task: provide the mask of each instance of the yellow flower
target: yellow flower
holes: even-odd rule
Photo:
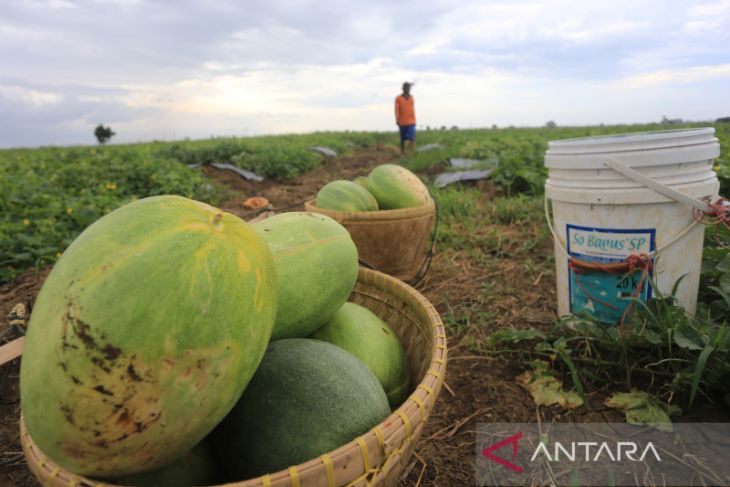
[[[117,187],[116,183],[111,182],[106,184],[106,189],[113,190],[115,190]]]
[[[23,222],[23,224],[27,226],[30,225],[30,221],[28,219],[24,219]]]
[[[70,215],[73,213],[73,208],[69,207],[66,208],[66,212],[69,216]]]
[[[716,173],[717,172],[720,170],[720,165],[718,164],[713,167],[713,169]]]
[[[62,252],[58,252],[55,254],[57,258],[60,258],[62,254],[60,253]]]

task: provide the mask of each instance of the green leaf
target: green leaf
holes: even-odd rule
[[[577,468],[573,468],[572,470],[571,468],[571,473],[569,483],[570,487],[581,487],[582,483],[581,482],[581,477],[579,472]]]
[[[693,403],[697,391],[699,387],[700,381],[708,359],[709,357],[716,348],[708,344],[702,351],[699,356],[694,370],[693,375],[689,405],[691,407]]]
[[[719,294],[725,301],[726,305],[730,308],[730,294],[727,293],[723,290],[715,286],[708,286],[708,289],[712,290]]]
[[[565,363],[568,367],[570,371],[572,380],[574,385],[577,390],[578,394],[582,401],[586,400],[583,386],[579,376],[577,368],[571,359],[569,354],[569,350],[564,347],[556,347],[556,351],[560,357]]]
[[[643,336],[646,341],[653,345],[660,345],[663,343],[662,336],[656,332],[648,328],[642,330],[640,334]]]
[[[674,331],[674,341],[679,347],[691,350],[701,350],[705,345],[701,335],[693,328],[688,326],[681,326]]]
[[[672,288],[670,296],[675,297],[677,293],[677,291],[681,282],[688,274],[684,274],[678,278],[674,284]]]
[[[24,253],[19,253],[14,255],[14,259],[12,259],[16,262],[23,262],[29,260],[33,258],[32,254],[28,252],[22,252]]]
[[[724,253],[724,257],[715,267],[716,270],[727,273],[730,273],[730,253],[727,253],[727,251],[719,249],[714,249],[712,250],[719,251],[714,254],[718,257]]]
[[[705,247],[703,254],[703,258],[701,268],[701,274],[707,274],[721,272],[716,266],[720,265],[726,256],[727,252],[725,250]]]
[[[726,292],[730,292],[730,273],[723,273],[720,278],[719,280],[719,284],[722,289]]]
[[[716,330],[715,334],[711,340],[717,350],[721,352],[726,353],[730,350],[730,329],[727,325],[723,325]]]
[[[616,487],[616,481],[615,474],[610,464],[607,467],[608,470],[607,475],[607,479],[606,486],[609,487]]]
[[[532,328],[527,329],[508,329],[500,330],[490,335],[487,340],[489,344],[494,345],[503,342],[515,343],[528,340],[539,339],[544,339],[545,335],[539,330]]]

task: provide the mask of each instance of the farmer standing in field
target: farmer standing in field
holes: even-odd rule
[[[395,111],[396,123],[399,127],[400,131],[400,139],[401,153],[405,155],[405,142],[409,140],[409,150],[412,150],[415,142],[415,126],[416,122],[414,106],[414,99],[410,94],[410,90],[413,83],[404,82],[402,86],[403,93],[395,98]]]

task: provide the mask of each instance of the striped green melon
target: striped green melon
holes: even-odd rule
[[[152,470],[175,459],[198,443],[233,407],[260,362],[269,341],[276,309],[276,286],[274,262],[266,243],[242,220],[209,205],[177,196],[157,196],[130,203],[99,219],[78,236],[61,257],[43,285],[32,312],[20,374],[21,404],[28,430],[39,447],[56,463],[79,474],[101,477],[113,477]]]
[[[234,481],[280,470],[305,462],[345,444],[363,434],[386,418],[390,412],[387,399],[381,385],[368,367],[351,354],[329,343],[308,339],[285,339],[271,343],[261,364],[250,384],[232,411],[215,431],[213,436],[223,464]]]
[[[372,312],[363,306],[348,302],[343,305],[328,322],[313,333],[310,338],[322,340],[336,345],[353,354],[369,367],[377,377],[386,392],[391,407],[395,408],[404,400],[408,393],[410,384],[408,367],[404,350],[398,338],[390,327]]]
[[[253,228],[268,243],[274,258],[278,280],[278,307],[272,340],[284,338],[306,337],[329,319],[344,304],[354,287],[358,273],[358,258],[357,249],[347,230],[332,218],[317,213],[301,212],[289,212],[280,214],[253,224]]]
[[[354,183],[359,185],[363,187],[363,188],[367,188],[366,187],[367,176],[360,176],[353,179],[353,181]]]
[[[370,192],[362,186],[351,181],[343,180],[335,180],[322,187],[318,193],[316,199],[316,206],[319,208],[340,211],[378,211],[378,204],[376,200]]]
[[[432,201],[428,190],[419,177],[404,167],[393,164],[386,164],[377,167],[371,171],[365,183],[366,187],[375,198],[382,210],[408,208],[422,206]]]

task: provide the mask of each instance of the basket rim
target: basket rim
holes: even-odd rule
[[[329,216],[339,221],[352,222],[375,222],[397,220],[412,219],[434,214],[436,210],[435,202],[433,200],[426,204],[417,207],[397,209],[370,211],[339,211],[320,208],[316,206],[316,197],[313,197],[303,203],[306,211],[320,213]]]
[[[421,429],[431,412],[444,380],[448,352],[445,328],[438,313],[430,302],[417,290],[393,277],[378,271],[360,267],[357,282],[377,287],[398,298],[408,300],[422,308],[428,318],[433,341],[429,365],[423,378],[406,400],[386,418],[367,432],[337,448],[318,457],[280,471],[249,479],[218,485],[230,487],[242,487],[288,485],[290,480],[297,486],[299,476],[314,469],[326,471],[327,486],[335,486],[333,464],[340,458],[346,458],[354,454],[363,460],[362,473],[357,477],[348,481],[348,485],[370,478],[375,480],[384,478],[400,458],[404,449],[419,437]],[[21,408],[20,425],[20,440],[29,467],[43,485],[64,485],[73,486],[116,487],[116,484],[91,479],[71,472],[58,465],[45,455],[34,442],[27,429]],[[54,480],[53,484],[46,484],[44,480]]]

